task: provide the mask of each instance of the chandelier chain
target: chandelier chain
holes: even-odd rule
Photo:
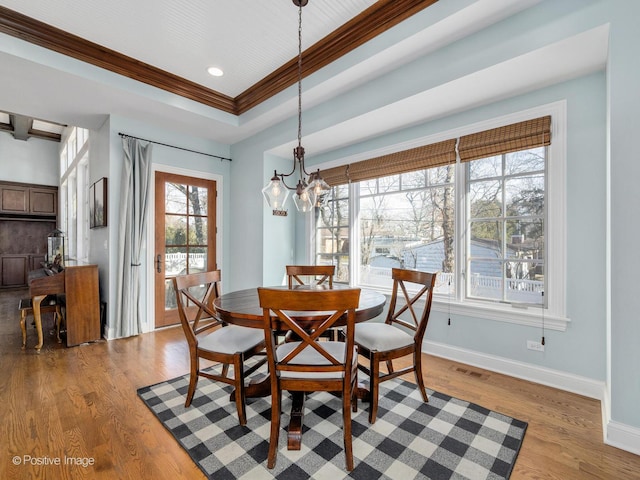
[[[298,135],[297,133],[298,144],[299,148],[301,146],[302,130],[302,3],[300,3],[299,8],[298,31]]]
[[[294,4],[299,7],[298,12],[298,42],[297,77],[298,89],[298,123],[297,136],[298,144],[293,150],[293,168],[290,173],[279,173],[276,169],[268,185],[261,190],[267,203],[273,208],[273,212],[280,212],[288,196],[288,190],[296,190],[294,201],[298,210],[302,212],[308,212],[313,211],[314,207],[320,207],[323,200],[327,198],[326,194],[330,189],[329,185],[320,177],[320,170],[310,174],[305,168],[305,151],[302,145],[302,24],[302,7],[308,4],[308,0],[293,0]],[[288,186],[284,179],[295,174],[299,166],[299,177],[296,187]],[[309,180],[304,180],[306,175]]]

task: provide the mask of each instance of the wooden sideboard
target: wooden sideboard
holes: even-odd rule
[[[41,276],[40,271],[30,272],[29,281],[30,294],[34,301],[38,297],[55,294],[64,296],[66,332],[66,343],[68,347],[99,340],[101,336],[100,307],[98,265],[69,265],[62,272],[52,275]],[[36,328],[39,321],[41,329],[41,319],[36,319]],[[39,346],[41,347],[41,341],[39,337]]]

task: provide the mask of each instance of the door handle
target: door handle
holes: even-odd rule
[[[156,267],[157,273],[162,273],[162,269],[161,265],[162,263],[161,256],[162,255],[158,254],[156,260]]]

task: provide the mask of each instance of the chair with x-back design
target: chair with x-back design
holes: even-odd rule
[[[335,265],[286,265],[286,271],[288,282],[288,288],[294,288],[300,285],[314,285],[312,286],[328,285],[329,289],[333,287],[333,278],[335,274]],[[332,340],[337,340],[337,329],[328,329],[323,336]]]
[[[423,378],[421,357],[422,343],[427,326],[431,307],[433,290],[437,274],[396,268],[392,269],[393,289],[388,312],[385,322],[362,322],[355,326],[355,343],[358,347],[358,353],[368,358],[368,365],[359,365],[359,369],[369,375],[371,398],[369,416],[369,422],[374,423],[377,415],[379,388],[380,383],[413,371],[424,401],[428,402]],[[392,364],[392,360],[409,355],[413,355],[413,364],[395,372]],[[386,362],[387,374],[380,371],[380,362]],[[402,291],[403,299],[398,302],[398,290]],[[408,291],[405,283],[412,284],[411,294]],[[416,294],[412,292],[417,288]]]
[[[219,295],[220,270],[178,276],[173,278],[180,320],[189,346],[190,362],[190,380],[185,404],[186,408],[191,404],[199,376],[226,383],[235,386],[235,399],[240,425],[246,425],[246,414],[244,394],[244,378],[266,362],[266,357],[245,371],[244,361],[253,356],[264,352],[264,334],[262,330],[232,325],[226,325],[217,317],[212,303]],[[222,363],[222,370],[220,374],[200,370],[200,358]],[[233,377],[228,377],[229,365],[233,365]]]
[[[295,285],[305,285],[304,277],[312,278],[312,284],[317,285],[328,283],[329,287],[333,287],[333,277],[335,273],[335,265],[286,265],[286,272],[288,280],[288,287],[291,288]]]
[[[282,391],[305,392],[325,391],[341,393],[343,405],[343,435],[347,470],[353,470],[353,462],[351,430],[351,410],[357,408],[357,403],[351,399],[355,397],[357,380],[357,355],[354,344],[355,311],[359,303],[360,289],[310,290],[292,290],[257,288],[264,318],[264,331],[270,375],[272,404],[270,440],[267,467],[273,469],[275,465],[279,438]],[[346,341],[318,341],[325,331],[338,323],[345,326]],[[298,340],[277,345],[276,334],[284,330],[292,330]]]

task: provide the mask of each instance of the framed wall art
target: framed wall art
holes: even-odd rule
[[[91,185],[89,194],[90,216],[90,228],[107,227],[107,178],[103,177],[95,182]]]

